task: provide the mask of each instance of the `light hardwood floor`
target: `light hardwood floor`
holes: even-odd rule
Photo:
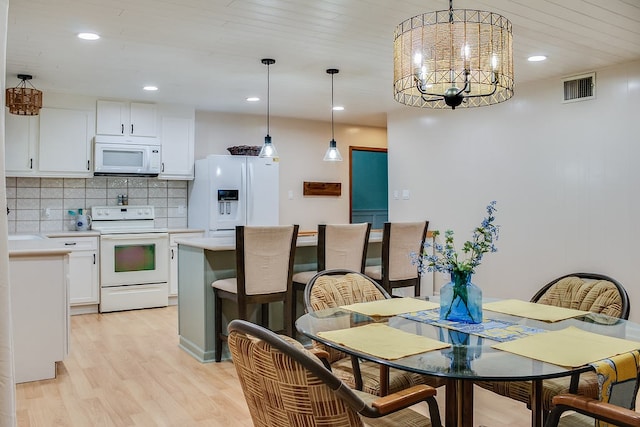
[[[79,426],[193,426],[248,427],[252,424],[233,365],[229,362],[201,364],[178,347],[177,324],[177,307],[73,316],[71,320],[71,349],[69,357],[58,365],[57,379],[17,385],[17,404],[18,426],[23,427]],[[530,425],[530,414],[526,406],[475,387],[475,424],[496,427],[526,427]],[[444,413],[443,392],[438,397],[442,414]]]

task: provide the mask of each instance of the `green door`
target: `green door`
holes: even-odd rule
[[[388,184],[387,153],[386,149],[359,147],[352,147],[350,151],[351,183],[351,223],[372,222],[372,229],[382,229],[383,225],[388,219]]]

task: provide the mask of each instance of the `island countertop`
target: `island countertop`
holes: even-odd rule
[[[235,250],[235,238],[231,236],[227,236],[225,237],[211,237],[191,238],[185,239],[177,238],[176,241],[179,245],[183,245],[213,251],[224,251]],[[314,232],[310,234],[306,233],[302,235],[298,234],[296,246],[300,247],[317,246],[317,236]],[[378,243],[382,241],[382,233],[376,230],[371,232],[369,240],[369,243]]]

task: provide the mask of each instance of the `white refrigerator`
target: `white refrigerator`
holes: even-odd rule
[[[204,159],[195,160],[195,177],[189,186],[188,215],[188,227],[205,229],[205,235],[209,237],[219,237],[231,242],[235,232],[235,227],[239,225],[279,225],[279,165],[278,160],[253,156],[210,155]]]

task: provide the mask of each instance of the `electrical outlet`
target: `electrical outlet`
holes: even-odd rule
[[[407,189],[403,189],[402,192],[402,199],[405,200],[409,200],[410,198],[410,191]]]
[[[43,216],[46,219],[50,219],[51,217],[51,209],[47,207],[47,208],[44,209]]]

